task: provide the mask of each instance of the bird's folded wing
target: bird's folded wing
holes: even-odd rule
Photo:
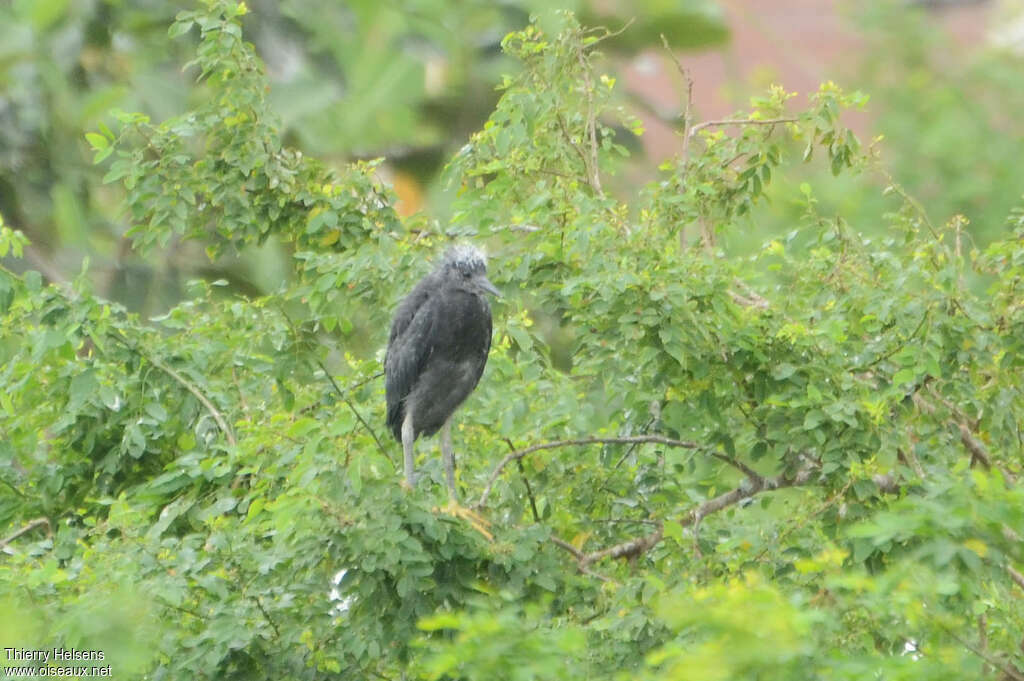
[[[431,313],[432,302],[429,296],[414,312],[412,318],[391,341],[385,358],[386,388],[388,400],[388,416],[389,426],[393,419],[401,419],[398,415],[401,403],[413,389],[417,379],[422,372],[426,361],[432,352],[431,327],[435,320],[435,315]]]

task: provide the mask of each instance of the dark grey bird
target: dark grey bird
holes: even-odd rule
[[[410,488],[414,483],[414,442],[420,436],[430,436],[441,430],[441,447],[451,508],[458,506],[454,478],[454,458],[450,429],[453,414],[477,385],[485,366],[491,344],[492,316],[486,294],[501,295],[486,277],[486,257],[475,246],[459,245],[448,250],[432,272],[422,279],[400,303],[393,319],[384,363],[386,379],[387,425],[403,447],[405,482]]]

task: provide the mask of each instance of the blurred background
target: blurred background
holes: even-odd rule
[[[1024,151],[1024,0],[843,1],[839,0],[564,0],[557,6],[575,11],[585,24],[628,29],[602,46],[607,72],[615,76],[620,104],[643,119],[647,131],[640,138],[619,130],[632,155],[611,180],[613,192],[627,200],[658,175],[658,163],[680,152],[680,115],[686,102],[686,85],[660,39],[663,33],[692,80],[695,121],[729,117],[774,82],[798,93],[794,109],[826,79],[870,95],[868,109],[846,121],[866,145],[880,135],[879,155],[892,176],[923,203],[936,223],[961,213],[969,219],[974,244],[980,248],[1004,231],[1006,215],[1024,191],[1020,169]],[[164,0],[9,0],[0,4],[0,212],[9,226],[23,231],[33,242],[24,262],[4,265],[39,270],[52,282],[77,277],[87,256],[96,292],[145,314],[158,313],[177,301],[186,278],[228,278],[236,290],[251,293],[274,290],[289,273],[287,248],[274,242],[211,263],[201,248],[177,243],[148,261],[132,253],[123,235],[130,226],[118,185],[104,185],[105,164],[95,167],[84,135],[104,123],[116,130],[109,110],[142,111],[157,121],[181,113],[207,94],[184,64],[194,56],[195,32],[173,40],[166,35],[173,16],[193,3]],[[382,178],[394,188],[403,215],[424,212],[444,223],[451,197],[438,178],[447,159],[483,124],[501,93],[494,88],[501,75],[518,67],[500,52],[501,37],[554,6],[545,0],[465,1],[423,0],[251,0],[244,30],[266,64],[273,105],[288,143],[339,168],[352,160],[387,157]],[[773,184],[768,198],[722,246],[740,253],[767,237],[793,229],[801,212],[794,199],[799,183],[813,177],[823,212],[840,211],[855,229],[870,233],[884,229],[884,177],[869,174],[833,178],[825,165],[811,163],[790,168]]]

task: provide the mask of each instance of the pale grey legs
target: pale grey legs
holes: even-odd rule
[[[414,447],[415,433],[412,418],[412,413],[410,409],[405,415],[402,425],[401,431],[404,459],[405,483],[407,487],[412,488],[415,482],[414,469]],[[457,500],[457,495],[454,478],[454,472],[455,468],[453,447],[451,437],[451,416],[445,421],[440,434],[440,441],[449,496],[452,501]]]
[[[441,435],[441,446],[450,500],[457,501],[457,495],[454,478],[454,455],[450,432],[451,426],[451,415],[442,426]]]
[[[411,489],[414,485],[414,447],[415,433],[412,418],[412,414],[411,410],[407,410],[401,429],[401,433],[404,456],[405,484]]]

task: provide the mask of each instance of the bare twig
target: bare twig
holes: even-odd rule
[[[689,149],[691,137],[690,133],[693,123],[693,91],[694,81],[689,71],[682,64],[671,49],[665,36],[661,33],[662,44],[683,80],[686,87],[686,96],[682,116],[683,121],[681,158],[684,178],[688,170],[689,162]],[[680,250],[684,251],[686,247],[686,230],[685,225],[680,225],[678,237]]]
[[[624,33],[635,21],[635,17],[631,17],[621,28],[615,31],[611,31],[606,27],[600,27],[593,29],[594,32],[603,30],[605,34],[592,39],[590,43],[584,46],[584,49],[591,49],[599,43],[607,39],[615,37]]]
[[[0,541],[0,549],[6,548],[11,542],[34,529],[46,525],[48,536],[52,534],[52,528],[49,519],[45,517],[40,517],[30,521],[24,526],[20,528],[7,537]]]
[[[692,126],[687,134],[688,137],[693,137],[701,130],[713,127],[746,126],[773,125],[798,122],[799,118],[789,117],[766,119],[756,119],[752,118],[744,119],[727,119],[706,121]]]
[[[478,502],[475,505],[476,509],[482,507],[486,502],[492,487],[502,471],[510,462],[521,459],[534,452],[549,449],[571,446],[577,446],[593,444],[622,444],[645,443],[662,444],[667,446],[691,449],[701,448],[697,443],[677,440],[655,435],[644,435],[642,436],[612,437],[608,438],[594,437],[555,441],[536,444],[523,449],[511,452],[502,459],[492,472]]]
[[[600,198],[604,195],[601,185],[599,170],[598,146],[596,128],[596,113],[594,109],[593,90],[593,82],[588,62],[584,53],[584,47],[581,45],[577,52],[577,58],[580,65],[583,78],[587,105],[586,124],[586,132],[590,147],[586,165],[589,183]]]
[[[672,50],[664,34],[660,34],[662,44],[683,80],[686,87],[686,98],[682,115],[683,123],[683,129],[682,133],[683,139],[682,157],[684,165],[688,162],[690,131],[692,125],[693,81],[692,77],[689,72],[678,59]]]

